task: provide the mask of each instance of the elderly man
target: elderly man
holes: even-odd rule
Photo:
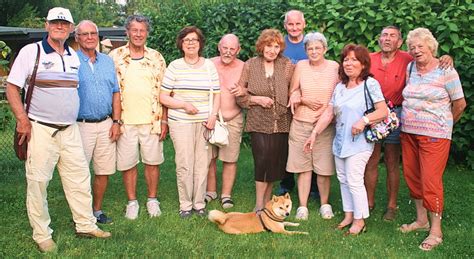
[[[229,144],[221,148],[214,147],[213,154],[213,158],[211,161],[207,180],[206,203],[217,198],[216,175],[216,161],[218,157],[223,162],[222,181],[221,202],[221,206],[226,209],[235,206],[231,196],[237,170],[237,161],[239,156],[243,125],[243,115],[240,108],[237,104],[234,95],[230,93],[230,89],[237,83],[240,77],[244,64],[245,63],[236,57],[240,51],[240,45],[238,37],[233,34],[227,34],[222,37],[218,45],[220,55],[211,59],[215,64],[219,77],[221,88],[220,110],[229,130]]]
[[[284,16],[284,26],[288,34],[285,37],[285,44],[286,46],[283,54],[291,60],[293,64],[297,63],[301,60],[308,59],[305,49],[303,40],[304,38],[304,30],[306,25],[303,12],[296,10],[291,10],[286,12]],[[280,183],[280,187],[279,194],[282,195],[287,192],[289,192],[294,188],[295,184],[294,175],[290,173],[286,173],[285,177]],[[311,183],[311,187],[310,196],[315,197],[315,199],[318,195],[317,178],[312,176]]]
[[[159,102],[159,93],[166,65],[165,61],[160,53],[145,46],[150,28],[149,18],[139,15],[128,16],[125,26],[129,41],[126,45],[110,52],[116,66],[120,86],[122,110],[121,118],[123,122],[122,129],[123,133],[117,143],[117,169],[123,171],[123,179],[128,200],[125,217],[132,220],[138,218],[139,206],[136,195],[137,168],[140,150],[141,160],[144,164],[144,174],[148,189],[148,199],[146,205],[150,217],[156,217],[162,214],[157,197],[157,190],[160,172],[158,165],[164,162],[163,149],[163,141],[168,130],[166,109]]]
[[[17,121],[17,130],[21,136],[19,142],[28,141],[28,156],[25,164],[27,185],[27,212],[33,231],[33,238],[42,252],[50,252],[55,250],[56,245],[52,238],[52,230],[49,226],[51,220],[48,212],[47,187],[56,165],[60,175],[65,195],[72,213],[77,235],[105,238],[112,235],[108,232],[104,232],[97,227],[96,220],[92,212],[92,200],[90,184],[90,172],[83,149],[79,129],[76,121],[79,108],[79,99],[77,91],[79,60],[75,52],[65,44],[69,35],[73,30],[73,19],[69,10],[57,7],[49,10],[45,27],[48,34],[42,41],[28,45],[22,48],[14,63],[7,81],[7,97]],[[34,87],[31,102],[31,108],[27,114],[23,106],[20,94],[20,89]],[[39,65],[34,86],[27,85],[28,78],[32,73],[38,51],[40,51]]]
[[[400,118],[401,106],[403,100],[402,93],[405,83],[407,65],[414,59],[406,52],[399,49],[403,43],[403,39],[399,28],[395,26],[386,26],[382,31],[378,41],[381,51],[370,54],[371,62],[371,67],[370,71],[376,80],[380,83],[382,91],[386,100],[391,101],[395,108],[398,118]],[[397,197],[399,188],[400,174],[400,136],[400,128],[393,132],[385,139],[381,143],[376,143],[371,157],[366,167],[364,180],[367,192],[369,207],[372,211],[375,205],[375,192],[378,176],[378,165],[381,155],[382,146],[384,146],[384,160],[387,171],[387,193],[388,197],[387,208],[382,218],[387,221],[392,221],[396,218],[397,202]],[[448,56],[443,56],[441,60],[443,61],[442,67],[452,67],[452,59]]]
[[[121,113],[120,94],[114,64],[111,58],[106,55],[95,51],[99,41],[98,30],[96,24],[88,20],[83,20],[76,27],[75,34],[75,38],[81,48],[77,52],[81,64],[79,70],[79,86],[78,90],[80,101],[79,115],[77,119],[82,139],[85,154],[88,162],[92,160],[95,174],[93,181],[93,212],[98,222],[104,224],[112,222],[112,219],[108,217],[101,211],[104,194],[106,190],[109,176],[115,173],[116,169],[116,141],[120,135],[120,121]]]

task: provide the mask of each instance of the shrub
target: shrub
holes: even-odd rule
[[[329,48],[327,55],[328,59],[337,60],[342,47],[349,42],[364,44],[371,50],[378,51],[377,38],[383,27],[393,24],[399,26],[404,34],[417,27],[425,27],[430,29],[440,43],[439,54],[449,54],[454,58],[456,69],[460,75],[468,104],[474,102],[474,88],[472,84],[474,77],[470,71],[474,71],[472,59],[474,52],[474,45],[471,39],[474,34],[472,23],[474,19],[474,6],[471,0],[445,1],[437,0],[415,1],[384,0],[376,1],[326,0],[312,1],[298,0],[290,1],[235,1],[227,3],[197,3],[193,5],[174,2],[161,4],[159,8],[147,9],[143,12],[152,18],[154,30],[150,38],[150,46],[159,50],[168,62],[180,57],[174,43],[178,31],[185,25],[195,25],[201,28],[207,37],[205,56],[210,57],[217,54],[216,47],[218,40],[223,34],[232,32],[239,36],[242,44],[241,59],[245,60],[254,55],[254,44],[261,30],[267,28],[277,28],[283,31],[283,13],[290,9],[298,9],[304,12],[307,24],[306,31],[320,31],[328,38]],[[474,135],[470,134],[474,127],[474,108],[469,105],[459,123],[455,126],[452,149],[454,161],[465,163],[474,170]]]

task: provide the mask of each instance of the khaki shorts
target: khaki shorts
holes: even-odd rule
[[[333,175],[335,171],[335,162],[332,150],[332,145],[335,132],[335,128],[333,124],[331,124],[317,137],[313,146],[313,150],[309,153],[305,153],[303,149],[304,144],[310,135],[314,127],[313,123],[303,122],[294,119],[291,124],[289,136],[289,151],[288,160],[286,168],[287,171],[293,173],[299,173],[313,171],[318,175],[329,176]]]
[[[229,143],[227,146],[220,148],[213,145],[213,150],[212,157],[213,159],[217,157],[220,161],[231,163],[237,163],[240,151],[240,146],[242,138],[243,126],[244,117],[242,112],[235,117],[231,120],[227,122],[227,127],[229,131]]]
[[[121,171],[127,170],[132,168],[139,163],[139,150],[142,163],[149,165],[158,165],[164,163],[163,148],[163,142],[159,142],[159,134],[150,134],[152,126],[151,124],[142,124],[138,125],[123,125],[123,130],[122,134],[117,142],[117,169]]]
[[[92,161],[95,175],[113,175],[116,171],[116,143],[112,141],[109,136],[110,129],[113,123],[111,118],[98,123],[93,123],[77,122],[81,135],[84,150],[88,163]]]

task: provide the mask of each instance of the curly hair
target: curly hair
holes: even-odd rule
[[[275,29],[266,29],[261,32],[261,33],[258,38],[256,44],[256,51],[259,56],[263,56],[264,47],[272,43],[277,43],[280,47],[280,51],[278,55],[279,57],[283,55],[283,51],[285,48],[285,42],[282,34],[279,30]]]
[[[432,51],[433,56],[436,56],[439,43],[437,41],[429,29],[423,28],[416,28],[408,33],[407,37],[407,41],[408,49],[410,49],[412,44],[415,39],[418,39],[422,41],[427,44],[428,48]]]

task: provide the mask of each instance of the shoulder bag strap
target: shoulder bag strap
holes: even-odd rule
[[[40,47],[38,43],[36,43],[37,47],[37,52],[35,64],[33,71],[33,72],[30,77],[30,79],[28,84],[28,88],[26,94],[25,100],[26,108],[25,110],[27,114],[28,114],[31,101],[32,95],[34,89],[36,78],[37,71],[39,62],[40,54]]]
[[[209,105],[209,116],[212,116],[213,102],[213,90],[212,81],[212,77],[209,65],[209,63],[207,63],[212,61],[205,60],[206,64],[206,69],[208,73],[210,88]],[[223,123],[224,122],[222,114],[220,110],[220,108],[218,111],[219,121]]]
[[[369,110],[369,104],[367,100],[367,96],[369,97],[370,103],[370,107],[374,108],[373,100],[370,94],[370,90],[369,92],[367,85],[367,80],[365,80],[364,83],[364,96],[365,100],[366,110]]]

